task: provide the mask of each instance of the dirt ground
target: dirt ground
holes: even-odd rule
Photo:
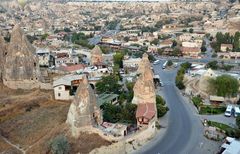
[[[53,99],[53,91],[35,90],[28,91],[20,90],[12,90],[5,87],[0,84],[0,149],[0,153],[8,154],[16,154],[24,152],[31,154],[44,154],[49,153],[49,142],[56,136],[60,134],[66,136],[70,144],[71,153],[89,153],[92,149],[97,148],[103,145],[108,145],[111,143],[101,138],[98,134],[83,134],[77,139],[72,138],[65,123],[67,117],[67,113],[71,102],[61,101],[57,101]],[[6,140],[10,142],[11,143],[7,143]]]

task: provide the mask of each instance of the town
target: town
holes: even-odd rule
[[[184,1],[180,0],[156,1],[119,1],[41,0],[1,0],[0,5],[0,154],[38,153],[65,154],[85,153],[98,154],[152,153],[177,154],[193,153],[198,154],[214,153],[223,154],[240,154],[240,0],[200,0]]]

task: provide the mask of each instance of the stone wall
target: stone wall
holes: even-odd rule
[[[7,80],[9,81],[3,80],[3,84],[9,88],[14,89],[38,89],[36,88],[48,90],[53,89],[51,84],[49,83],[41,83],[35,80],[23,80],[15,81]]]
[[[95,149],[90,152],[90,154],[121,154],[132,153],[138,149],[144,144],[145,144],[156,135],[156,130],[154,126],[153,128],[154,123],[148,127],[148,128],[135,133],[120,140],[119,141],[108,146],[103,146],[99,148]]]

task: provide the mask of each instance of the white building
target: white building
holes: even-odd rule
[[[37,49],[36,52],[37,55],[39,60],[39,65],[42,66],[48,66],[48,67],[52,65],[50,65],[51,57],[50,59],[51,54],[50,56],[50,51],[47,49]]]
[[[69,100],[73,99],[74,96],[78,86],[81,81],[83,77],[83,75],[73,75],[69,74],[71,75],[67,75],[53,81],[53,86],[55,99],[58,100]]]
[[[141,60],[141,58],[131,58],[123,60],[123,65],[124,69],[126,67],[138,67],[139,64]]]
[[[222,143],[221,150],[220,152],[223,154],[240,154],[240,141],[236,139],[229,137],[228,138],[227,136],[226,141],[223,145]]]

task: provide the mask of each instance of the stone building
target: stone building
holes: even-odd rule
[[[73,136],[77,138],[79,135],[81,131],[91,131],[94,126],[99,126],[102,122],[101,112],[99,108],[97,107],[96,102],[96,97],[91,86],[90,86],[86,77],[83,77],[83,79],[78,88],[73,101],[70,106],[68,114],[66,123],[70,126],[70,128],[72,135]]]
[[[91,54],[91,65],[99,65],[100,63],[100,66],[103,62],[103,60],[102,51],[98,45],[97,45],[92,49]]]
[[[8,51],[6,55],[6,61],[4,66],[3,81],[4,85],[5,85],[10,88],[15,89],[28,89],[39,88],[39,84],[41,79],[41,75],[38,63],[38,59],[36,54],[35,52],[35,48],[30,44],[19,25],[15,25],[15,26],[12,31],[10,44],[8,46]]]

